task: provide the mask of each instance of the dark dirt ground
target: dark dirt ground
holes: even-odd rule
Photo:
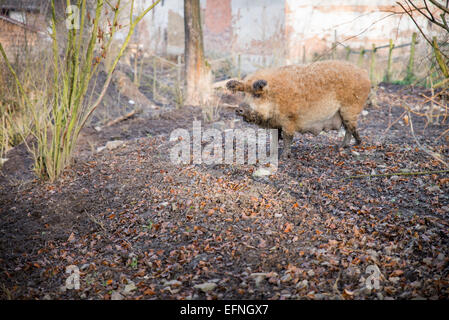
[[[444,170],[448,169],[433,157],[419,149],[409,127],[401,120],[395,122],[404,110],[400,105],[403,100],[412,104],[419,100],[419,91],[392,85],[381,85],[377,93],[378,107],[367,107],[368,114],[359,117],[359,129],[364,144],[343,151],[334,146],[343,139],[334,132],[317,136],[296,134],[292,158],[281,162],[276,173],[266,178],[253,178],[254,165],[173,165],[169,159],[169,134],[176,128],[191,129],[193,119],[203,119],[198,108],[167,109],[156,117],[135,117],[98,132],[92,128],[85,129],[74,163],[56,183],[39,182],[33,178],[25,149],[19,147],[10,152],[0,180],[0,299],[430,299],[448,299],[449,293],[449,173],[346,179],[353,175]],[[448,134],[436,140],[448,126],[426,126],[424,117],[412,116],[414,132],[421,145],[448,160],[449,154]],[[76,265],[80,271],[80,290],[66,287],[66,267]],[[115,150],[91,151],[113,139],[128,140]],[[235,119],[233,108],[220,108],[220,120],[227,125]],[[380,273],[378,285],[371,281],[370,266],[377,266]],[[368,282],[376,285],[372,290],[367,287]],[[239,121],[235,126],[249,126]]]

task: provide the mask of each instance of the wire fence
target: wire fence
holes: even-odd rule
[[[428,87],[438,85],[440,79],[436,71],[434,59],[431,51],[427,52],[426,67],[423,67],[422,51],[418,59],[415,51],[418,44],[417,34],[413,33],[411,41],[406,43],[396,44],[391,39],[388,44],[380,45],[373,45],[369,48],[353,48],[340,42],[335,41],[331,48],[323,54],[313,56],[312,61],[332,58],[351,61],[359,66],[368,70],[372,83],[376,84],[380,82],[391,82],[401,84],[416,84]],[[135,61],[132,73],[136,83],[142,91],[156,102],[163,104],[170,104],[174,103],[179,106],[183,104],[184,65],[183,56],[165,57],[155,55],[146,58],[142,58],[140,62]],[[244,73],[242,58],[246,54],[237,52],[213,59],[207,61],[211,67],[216,82],[230,78],[241,78]],[[401,54],[395,54],[397,49],[402,49]],[[303,56],[302,63],[308,63],[307,59]],[[440,43],[441,48],[449,43]],[[274,59],[275,63],[279,64],[279,60]],[[263,67],[275,66],[268,64]],[[403,48],[409,48],[408,53]]]

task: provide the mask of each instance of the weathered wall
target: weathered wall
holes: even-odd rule
[[[232,14],[232,7],[231,0],[207,0],[203,12],[203,20],[204,24],[203,29],[205,48],[206,52],[231,52],[233,45]]]
[[[234,35],[233,40],[233,53],[237,53],[241,55],[242,70],[247,71],[251,71],[258,68],[268,66],[274,63],[280,64],[284,64],[285,49],[284,28],[285,15],[284,14],[284,1],[262,0],[255,1],[243,0],[232,0],[232,31]]]
[[[46,25],[44,16],[38,13],[32,13],[28,12],[23,14],[26,16],[24,20],[29,27],[25,27],[19,24],[12,23],[6,19],[0,19],[0,42],[4,48],[9,59],[14,59],[18,52],[24,49],[25,44],[30,47],[33,47],[41,37],[39,33],[40,30],[45,30]]]
[[[284,19],[284,0],[260,0],[256,1],[246,0],[201,0],[202,18],[205,50],[209,56],[218,57],[241,54],[242,69],[253,70],[261,66],[268,65],[276,58],[284,58],[284,43],[283,39]],[[147,52],[154,52],[161,54],[182,55],[184,50],[184,26],[183,15],[184,11],[183,0],[162,1],[149,15],[144,18],[144,22],[139,26],[137,40],[144,45]],[[146,2],[141,0],[141,5]]]
[[[345,45],[355,49],[363,47],[370,49],[373,43],[377,46],[388,44],[391,38],[397,44],[409,43],[412,35],[416,28],[411,20],[406,16],[401,15],[401,9],[394,0],[323,0],[319,1],[309,0],[286,0],[285,11],[286,20],[287,56],[288,61],[293,62],[300,60],[305,49],[306,56],[310,57],[315,53],[321,53],[331,48],[335,40]],[[427,29],[427,23],[421,20],[423,27]]]
[[[315,54],[321,54],[329,50],[335,40],[356,50],[362,47],[369,49],[373,43],[377,45],[387,45],[391,37],[397,45],[410,42],[411,34],[417,30],[408,17],[396,13],[401,11],[395,0],[228,0],[201,0],[205,46],[206,53],[210,58],[241,55],[242,71],[251,71],[257,68],[274,64],[282,64],[302,61],[304,53],[308,61]],[[184,44],[183,0],[165,0],[150,13],[139,27],[139,42],[145,44],[147,52],[178,55],[183,54]],[[140,0],[140,3],[148,5],[148,1]],[[427,22],[422,25],[427,28]]]
[[[144,18],[138,26],[135,37],[139,43],[143,45],[148,54],[164,54],[179,55],[184,53],[184,20],[183,15],[184,9],[183,0],[163,0],[148,14]],[[137,6],[137,10],[142,10],[155,1],[141,0],[136,1]]]

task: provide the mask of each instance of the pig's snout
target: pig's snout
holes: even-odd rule
[[[237,107],[236,111],[235,111],[238,116],[244,116],[249,107],[250,106],[246,103],[242,103]]]
[[[242,116],[243,116],[244,112],[244,108],[240,107],[238,107],[235,112],[237,114],[235,115]]]

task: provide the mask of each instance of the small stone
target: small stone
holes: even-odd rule
[[[271,274],[268,273],[253,273],[249,276],[255,279],[255,283],[256,287],[259,287],[262,282]]]
[[[115,149],[124,144],[124,141],[120,140],[116,140],[112,141],[109,141],[107,142],[105,147],[109,150],[111,150]]]
[[[325,298],[326,296],[324,294],[318,293],[319,294],[315,294],[314,299],[319,300],[321,300]]]
[[[213,290],[217,285],[216,283],[210,282],[206,282],[206,283],[195,285],[194,288],[199,289],[204,292],[206,293]]]
[[[446,260],[445,259],[445,255],[443,253],[439,253],[437,257],[437,260],[442,261]]]
[[[364,110],[361,112],[362,116],[365,116],[369,114],[369,112],[365,110]]]
[[[310,270],[306,273],[311,277],[313,277],[315,274],[316,273],[312,270]]]
[[[290,273],[289,273],[285,275],[281,278],[281,282],[288,282],[292,280],[292,275],[291,277]]]
[[[297,283],[296,288],[299,289],[303,289],[308,287],[308,280],[304,280],[302,281]]]
[[[119,292],[115,291],[111,294],[111,300],[123,300],[124,297],[119,293]]]
[[[394,284],[397,284],[399,282],[400,278],[398,277],[390,277],[389,280],[391,282]]]
[[[272,175],[271,174],[271,171],[265,168],[259,168],[253,173],[253,177],[257,178],[261,178]]]
[[[83,264],[80,268],[81,272],[82,271],[86,269],[91,265],[87,263],[85,264]]]
[[[126,294],[128,294],[137,289],[137,288],[134,282],[132,281],[128,281],[128,283],[125,287],[123,292]]]
[[[435,185],[426,189],[430,192],[441,192],[441,190],[438,185]]]
[[[251,272],[250,277],[255,278],[260,276],[267,277],[269,276],[269,273],[252,273]]]
[[[183,283],[177,280],[170,280],[172,281],[168,281],[164,282],[164,286],[172,286],[176,287],[177,286],[181,286],[182,284]]]
[[[376,251],[372,249],[368,249],[367,252],[374,260],[378,260],[377,259],[379,255],[380,254]]]

